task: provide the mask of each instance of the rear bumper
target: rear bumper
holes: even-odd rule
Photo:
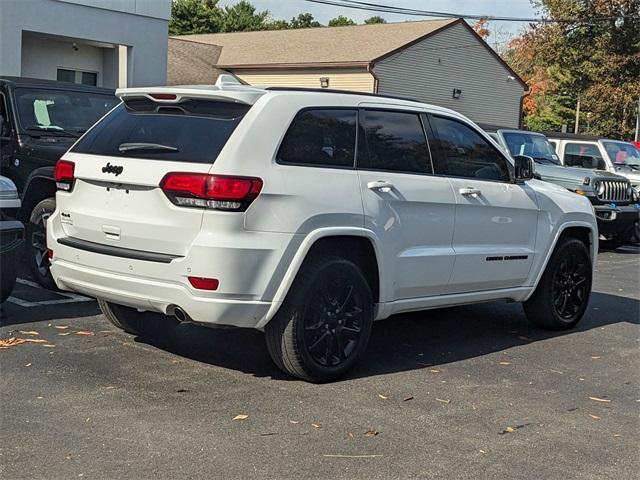
[[[624,233],[630,230],[636,222],[640,220],[640,209],[634,205],[622,206],[613,207],[609,205],[599,205],[594,207],[598,225],[599,234],[617,234]]]
[[[117,255],[122,248],[106,251],[68,242],[59,217],[57,210],[48,220],[47,243],[53,254],[51,261],[51,273],[58,287],[142,310],[172,315],[178,306],[195,323],[255,328],[266,323],[267,312],[272,311],[274,295],[284,275],[299,241],[296,235],[283,233],[236,231],[201,232],[192,242],[186,255],[164,261]],[[195,289],[188,281],[189,276],[215,278],[220,282],[218,290],[212,291]]]
[[[253,328],[262,320],[271,306],[271,302],[234,300],[215,298],[198,297],[179,284],[113,273],[75,264],[61,259],[53,259],[51,267],[51,271],[58,287],[64,290],[70,290],[130,307],[172,315],[176,307],[180,307],[196,323],[228,325]]]

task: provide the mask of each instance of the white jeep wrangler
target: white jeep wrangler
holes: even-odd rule
[[[138,88],[118,90],[122,102],[77,141],[56,165],[57,207],[46,228],[53,276],[59,288],[97,297],[106,318],[125,331],[143,335],[161,334],[182,320],[210,326],[229,325],[264,330],[272,360],[287,373],[311,381],[328,381],[343,375],[363,355],[374,321],[402,312],[497,300],[522,302],[529,321],[551,330],[571,328],[580,320],[588,304],[598,237],[594,213],[588,200],[563,188],[532,179],[532,159],[523,156],[510,160],[478,126],[456,112],[414,101],[365,94],[297,89],[258,88],[221,83],[217,86]]]

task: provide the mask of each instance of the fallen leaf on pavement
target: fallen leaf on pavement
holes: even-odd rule
[[[378,394],[378,397],[381,399],[386,400],[388,397],[381,394]]]
[[[319,424],[312,423],[311,425],[315,428],[317,429],[321,428],[321,425]]]
[[[240,414],[238,415],[237,415],[231,420],[244,420],[248,418],[249,416],[250,415]]]
[[[20,333],[24,335],[37,336],[39,335],[39,332],[35,331],[19,331]]]
[[[35,398],[39,399],[43,399],[43,396],[38,396]]]
[[[564,374],[563,372],[558,370],[550,369],[551,372],[560,374]]]
[[[63,332],[65,333],[60,333],[57,335],[61,336],[65,336],[70,335],[71,332]]]
[[[42,346],[44,347],[51,348],[55,347],[55,344],[43,344]]]
[[[601,417],[591,414],[589,414],[590,417],[596,420],[599,420]]]
[[[594,397],[590,396],[589,399],[594,401],[606,403],[610,403],[612,401],[609,399]]]
[[[590,358],[595,359],[599,359],[602,357],[598,356],[593,356]]]
[[[480,453],[486,454],[486,451],[481,449],[480,450],[479,449]]]
[[[430,369],[430,372],[435,374],[440,373],[440,370],[438,369]]]
[[[414,399],[414,396],[409,396],[405,398],[404,397],[403,401],[409,401]]]
[[[379,432],[375,430],[371,429],[365,432],[365,436],[370,437],[376,436],[379,435],[380,432]]]
[[[297,424],[300,422],[298,421],[290,420],[288,421],[292,424]]]
[[[31,363],[27,363],[26,365],[25,363],[25,367],[29,367],[33,364]]]
[[[54,328],[59,329],[67,329],[70,327],[63,325],[57,325],[55,326],[54,327]]]
[[[382,457],[384,456],[380,454],[362,455],[353,455],[331,454],[324,454],[323,457],[340,458],[377,458]]]
[[[511,365],[511,362],[503,361],[498,362],[499,365]]]
[[[114,389],[117,387],[110,385],[106,385],[108,386],[103,387],[108,390],[110,389]]]
[[[75,335],[84,336],[91,336],[95,335],[94,332],[86,331],[78,331],[74,332]]]
[[[621,437],[621,434],[616,433],[612,435],[614,436],[612,437],[617,437],[615,438],[620,437]]]
[[[452,401],[451,400],[445,399],[436,398],[437,401],[448,404]]]
[[[523,424],[512,427],[509,426],[507,427],[501,432],[498,434],[503,435],[508,433],[512,433],[519,429],[523,428],[531,424],[529,423],[525,424]]]

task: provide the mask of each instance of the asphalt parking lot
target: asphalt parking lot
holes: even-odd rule
[[[640,247],[600,253],[593,296],[586,316],[574,332],[550,333],[530,328],[519,305],[495,303],[402,315],[376,324],[366,357],[346,380],[326,385],[312,385],[285,377],[271,362],[260,332],[183,325],[169,338],[158,340],[134,337],[116,330],[101,316],[93,300],[45,291],[24,280],[19,283],[10,302],[2,306],[0,339],[15,337],[32,341],[0,350],[0,432],[0,475],[3,479],[290,478],[507,478],[528,479],[555,478],[632,479],[640,469],[640,348]]]

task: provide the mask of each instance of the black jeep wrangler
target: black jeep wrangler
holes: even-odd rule
[[[26,224],[26,241],[27,261],[35,279],[44,287],[55,288],[54,283],[50,275],[46,243],[46,219],[55,209],[55,197],[56,187],[53,175],[55,163],[86,130],[118,103],[113,90],[63,82],[13,77],[0,77],[0,174],[11,179],[17,186],[22,202],[16,218]]]

